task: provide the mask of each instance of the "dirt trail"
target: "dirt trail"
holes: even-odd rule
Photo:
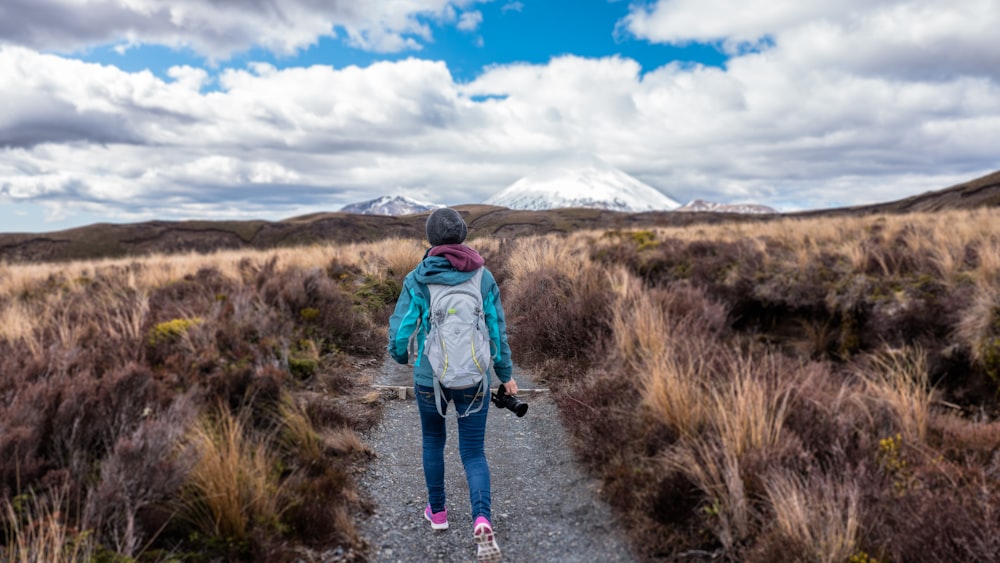
[[[491,469],[494,527],[505,561],[577,561],[628,562],[635,561],[606,504],[596,496],[597,482],[586,476],[574,461],[555,406],[545,393],[523,396],[530,405],[527,415],[518,419],[512,412],[491,406],[487,426],[487,456]],[[447,531],[433,531],[421,515],[427,500],[421,464],[421,433],[415,402],[411,399],[389,401],[380,425],[364,437],[378,455],[361,478],[362,489],[378,502],[374,515],[360,523],[360,531],[373,547],[370,554],[372,562],[474,561],[468,490],[457,449],[457,428],[453,418],[449,418],[449,440],[446,449],[446,482],[450,527]],[[376,378],[376,385],[412,386],[411,368],[386,361]],[[529,374],[515,371],[514,377],[522,389],[536,387]]]

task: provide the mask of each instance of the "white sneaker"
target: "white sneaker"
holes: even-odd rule
[[[484,517],[481,516],[476,519],[474,529],[474,538],[477,548],[477,563],[497,563],[501,561],[501,554],[499,546],[495,540],[492,528],[490,522]]]

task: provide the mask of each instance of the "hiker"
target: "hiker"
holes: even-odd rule
[[[442,207],[431,214],[426,223],[426,236],[431,246],[418,266],[406,276],[401,293],[390,321],[388,350],[396,363],[413,363],[415,394],[422,428],[423,466],[428,495],[424,516],[435,531],[448,529],[444,474],[444,448],[446,441],[446,416],[449,401],[454,404],[459,436],[459,449],[469,488],[474,536],[478,562],[500,561],[500,550],[495,540],[491,523],[490,475],[484,445],[490,394],[489,362],[507,394],[517,394],[517,384],[512,378],[512,364],[506,331],[505,318],[496,281],[477,251],[463,244],[468,232],[467,225],[457,211]],[[432,360],[436,360],[433,348],[430,360],[424,343],[428,332],[442,313],[431,314],[432,291],[439,295],[460,284],[479,282],[481,302],[475,297],[476,311],[484,321],[488,340],[485,363],[474,358],[459,358],[459,353],[453,349],[445,362],[463,362],[480,367],[482,383],[460,388],[449,388],[436,381]],[[475,355],[460,347],[467,357]]]

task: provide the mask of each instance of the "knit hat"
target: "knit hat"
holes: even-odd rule
[[[446,244],[459,244],[463,242],[467,236],[468,230],[466,224],[458,212],[450,208],[441,208],[434,211],[429,217],[426,224],[426,232],[427,238],[432,246],[436,246]]]

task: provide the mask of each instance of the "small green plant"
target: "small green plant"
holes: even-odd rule
[[[1000,336],[995,336],[992,338],[984,338],[980,346],[980,355],[983,359],[983,367],[986,371],[986,375],[990,376],[994,383],[1000,388]]]
[[[640,231],[635,231],[630,234],[631,238],[636,245],[638,251],[657,246],[658,244],[655,233],[649,230],[638,230]]]
[[[863,551],[859,551],[854,554],[848,559],[848,563],[880,563],[880,560],[874,557]]]
[[[369,279],[364,282],[355,294],[357,304],[360,309],[370,313],[377,314],[390,304],[394,303],[402,289],[402,285],[393,278],[387,278],[383,280]]]
[[[309,339],[300,339],[289,352],[288,361],[289,371],[292,376],[300,380],[307,379],[314,375],[319,365],[319,351],[314,341]]]
[[[893,486],[897,495],[902,495],[907,491],[909,483],[908,474],[908,465],[906,460],[902,454],[902,437],[900,433],[895,435],[879,440],[878,460],[880,465],[887,473],[893,477]]]
[[[190,329],[203,323],[203,319],[199,317],[193,318],[178,318],[163,322],[156,325],[150,329],[148,337],[148,342],[152,347],[163,342],[172,341],[187,333]]]

